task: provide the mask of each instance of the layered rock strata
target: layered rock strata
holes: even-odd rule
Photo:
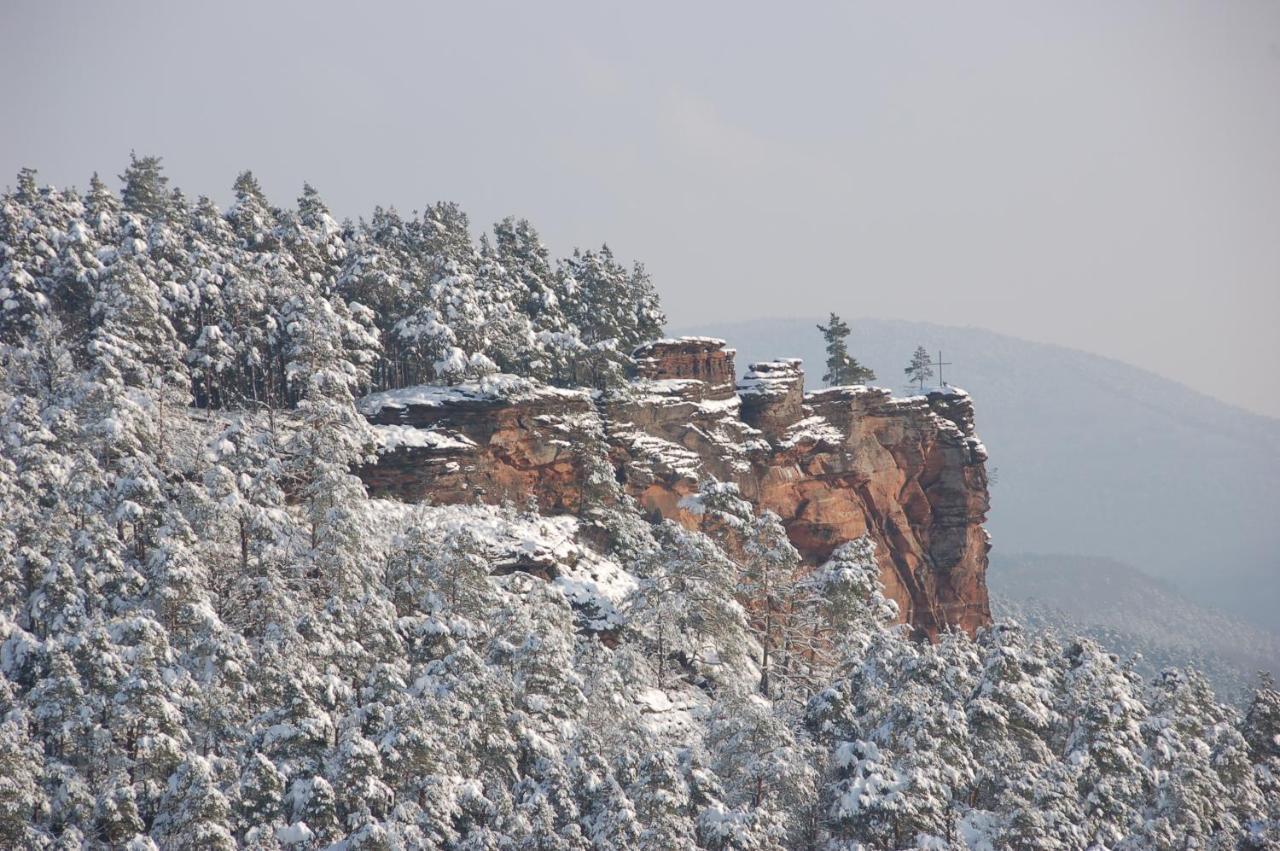
[[[424,387],[376,394],[361,401],[361,409],[375,426],[381,447],[378,463],[360,471],[371,494],[412,501],[536,503],[543,513],[578,513],[599,457],[606,454],[615,478],[652,518],[670,518],[695,529],[702,521],[690,498],[708,478],[736,483],[745,499],[780,515],[794,544],[809,564],[820,564],[840,544],[865,534],[875,541],[886,593],[898,602],[902,619],[930,638],[951,627],[972,631],[990,621],[985,576],[989,543],[982,525],[988,509],[986,451],[974,433],[972,400],[962,391],[949,388],[922,396],[895,398],[886,390],[863,386],[832,388],[806,394],[800,361],[783,360],[752,364],[742,381],[736,383],[732,351],[717,339],[661,340],[636,350],[637,378],[625,389],[604,394],[562,390],[511,377],[497,377],[452,388]]]

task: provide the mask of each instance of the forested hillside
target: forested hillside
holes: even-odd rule
[[[1086,635],[1124,657],[1135,657],[1135,668],[1149,677],[1170,666],[1194,667],[1203,671],[1221,699],[1247,700],[1258,670],[1280,674],[1280,636],[1205,605],[1168,584],[1123,564],[1102,558],[996,553],[992,561],[989,581],[996,617],[1015,618],[1028,627],[1054,630],[1060,635]]]
[[[1168,670],[1147,682],[1091,640],[1059,640],[1008,624],[920,643],[894,625],[868,539],[844,542],[824,565],[805,566],[775,514],[754,512],[734,486],[707,480],[686,508],[711,519],[706,534],[647,520],[623,491],[597,434],[575,446],[589,461],[581,512],[547,517],[528,504],[438,506],[369,498],[354,470],[371,456],[373,436],[355,401],[367,392],[416,384],[500,382],[496,370],[566,386],[625,387],[633,346],[657,335],[663,315],[642,267],[624,268],[604,248],[553,261],[527,222],[506,220],[477,242],[459,208],[440,203],[411,218],[377,210],[366,223],[338,225],[309,188],[293,210],[272,208],[247,172],[228,211],[169,189],[156,159],[134,158],[118,196],[96,179],[85,194],[40,187],[26,170],[0,208],[0,848],[666,849],[881,848],[1280,848],[1280,692],[1264,679],[1243,714],[1219,702],[1198,672]]]

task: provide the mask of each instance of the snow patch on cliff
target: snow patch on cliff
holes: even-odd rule
[[[456,450],[463,451],[475,448],[476,443],[463,435],[440,430],[419,428],[405,425],[376,425],[372,427],[379,452],[390,452],[407,448],[420,448],[436,450]]]
[[[402,409],[413,407],[435,407],[472,402],[523,402],[542,399],[586,400],[588,396],[586,391],[557,388],[520,376],[499,373],[454,385],[420,385],[375,393],[365,397],[358,402],[358,410],[367,416],[375,416],[385,408]]]
[[[827,444],[833,446],[839,446],[845,441],[846,435],[832,424],[825,418],[820,416],[811,416],[797,422],[788,429],[786,437],[779,445],[783,448],[791,448],[806,444]]]

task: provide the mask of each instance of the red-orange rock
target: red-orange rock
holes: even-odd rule
[[[360,472],[372,494],[439,503],[530,501],[548,513],[579,512],[589,477],[588,448],[606,449],[616,477],[650,516],[670,518],[696,529],[702,518],[681,505],[708,478],[736,483],[745,499],[779,514],[794,544],[809,564],[820,564],[840,544],[865,534],[875,540],[886,593],[898,602],[902,618],[930,638],[953,626],[971,632],[990,621],[985,575],[989,542],[982,525],[989,507],[984,448],[974,435],[972,402],[961,390],[902,399],[875,387],[842,387],[805,394],[798,361],[755,363],[735,394],[733,354],[721,341],[696,338],[688,341],[659,341],[637,351],[639,377],[626,389],[597,396],[509,380],[498,393],[476,388],[406,390],[371,396],[361,406],[382,434],[385,449],[378,463]]]
[[[733,395],[736,376],[734,370],[734,350],[725,348],[724,340],[696,337],[685,338],[657,340],[641,346],[633,352],[638,378],[653,380],[678,379],[694,379],[709,385],[707,393],[721,399]]]

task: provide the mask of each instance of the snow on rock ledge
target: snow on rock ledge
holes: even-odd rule
[[[358,402],[359,411],[367,417],[376,418],[385,410],[402,411],[411,408],[434,408],[472,404],[481,406],[523,403],[539,400],[561,400],[585,398],[585,391],[569,390],[548,386],[524,377],[500,373],[454,385],[421,385],[376,393],[365,397]]]

